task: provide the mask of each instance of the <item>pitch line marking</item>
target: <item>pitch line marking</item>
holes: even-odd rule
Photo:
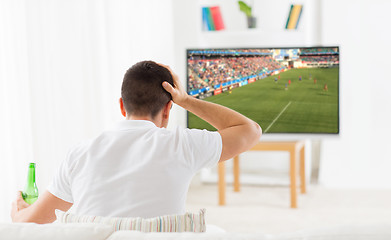
[[[291,100],[283,109],[272,122],[265,131],[265,134],[277,120],[282,114],[289,106],[291,104]]]

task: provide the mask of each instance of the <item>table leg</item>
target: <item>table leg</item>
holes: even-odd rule
[[[296,151],[292,150],[290,152],[290,177],[291,203],[291,208],[297,208],[297,204],[296,185]]]
[[[219,205],[225,205],[225,190],[226,186],[225,177],[225,164],[224,162],[220,162],[218,165],[218,174],[219,178],[218,179],[219,197]]]
[[[305,147],[303,145],[300,151],[300,172],[301,188],[301,193],[306,193],[306,189],[305,172],[305,158],[304,151]]]
[[[240,173],[239,160],[239,155],[238,155],[234,157],[233,166],[234,182],[234,190],[235,192],[239,192],[240,190],[240,186],[239,177]]]

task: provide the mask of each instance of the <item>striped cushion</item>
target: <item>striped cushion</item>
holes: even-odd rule
[[[56,209],[55,212],[57,218],[57,222],[62,223],[102,223],[109,224],[113,227],[114,231],[125,230],[135,230],[143,232],[205,232],[206,229],[205,224],[205,209],[201,209],[198,214],[190,213],[186,213],[183,215],[169,215],[146,219],[140,218],[117,218],[111,217],[89,216],[79,216]]]

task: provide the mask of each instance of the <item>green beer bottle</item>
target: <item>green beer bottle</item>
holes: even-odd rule
[[[29,166],[28,172],[27,183],[24,190],[22,194],[22,196],[26,203],[31,204],[33,204],[38,198],[38,189],[36,185],[35,178],[35,163],[30,163]]]

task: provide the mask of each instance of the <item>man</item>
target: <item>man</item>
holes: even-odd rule
[[[186,196],[191,179],[200,168],[214,166],[220,161],[225,161],[249,149],[258,142],[262,131],[258,124],[238,113],[225,107],[190,97],[184,90],[175,74],[167,67],[151,61],[144,61],[134,65],[125,73],[119,102],[122,115],[127,118],[97,137],[73,148],[61,165],[52,183],[33,205],[24,202],[19,191],[10,214],[14,222],[25,222],[48,223],[55,221],[55,208],[67,212],[72,206],[72,212],[81,215],[92,215],[110,217],[152,217],[170,214],[184,214]],[[215,127],[219,131],[213,132],[202,130],[178,128],[174,130],[166,130],[173,102],[200,117]]]

